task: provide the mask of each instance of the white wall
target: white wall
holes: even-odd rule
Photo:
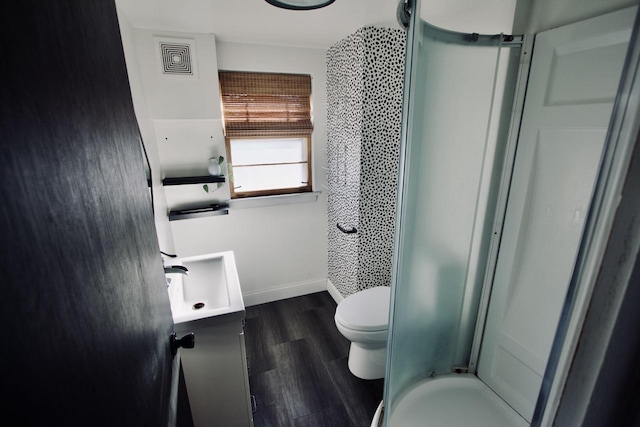
[[[420,15],[423,20],[432,25],[449,30],[468,33],[473,32],[484,34],[511,33],[514,13],[516,6],[516,0],[421,0],[421,8]]]
[[[153,124],[149,114],[142,79],[141,71],[136,59],[138,55],[136,47],[135,30],[126,17],[118,7],[118,16],[123,47],[134,108],[151,167],[152,173],[152,183],[154,195],[155,223],[160,250],[170,253],[174,251],[173,237],[166,214],[167,204],[161,182],[161,171],[159,155],[156,143],[156,137]]]
[[[499,33],[532,34],[565,25],[638,4],[638,0],[421,0],[421,18],[431,24],[448,30],[489,34]]]
[[[140,67],[150,117],[155,120],[171,120],[220,119],[221,112],[217,79],[217,66],[215,46],[215,36],[211,34],[183,33],[155,30],[135,29],[135,36],[138,62]],[[160,59],[160,51],[157,44],[161,39],[179,43],[192,44],[191,58],[194,72],[194,76],[166,75],[161,74]]]
[[[245,302],[249,305],[325,289],[327,273],[326,193],[322,192],[317,201],[297,204],[239,209],[231,209],[229,215],[171,222],[177,252],[180,257],[229,250],[234,251]],[[310,74],[312,78],[312,101],[314,128],[312,136],[313,152],[313,181],[315,190],[323,190],[322,184],[327,182],[324,170],[326,163],[326,76],[325,51],[320,49],[291,48],[224,42],[218,41],[216,45],[218,68],[225,70],[281,72]],[[217,191],[227,192],[226,188]]]
[[[638,0],[518,0],[514,24],[514,32],[519,33],[532,34],[547,30],[572,23],[638,4]]]
[[[122,33],[136,112],[151,159],[156,193],[156,219],[161,250],[177,253],[181,257],[230,250],[234,251],[246,305],[250,305],[326,289],[327,264],[326,211],[326,194],[322,193],[313,202],[229,210],[229,215],[169,222],[167,216],[169,210],[202,203],[224,201],[229,198],[228,182],[212,194],[205,193],[200,185],[162,187],[159,180],[168,176],[205,175],[209,156],[220,155],[227,157],[224,149],[217,73],[218,69],[302,73],[312,75],[312,102],[314,125],[312,137],[314,190],[321,191],[326,180],[326,79],[325,50],[319,49],[291,48],[221,42],[217,44],[213,34],[181,33],[133,28],[121,13]],[[196,64],[195,77],[165,76],[160,73],[157,42],[158,37],[182,39],[194,45]]]
[[[422,0],[420,15],[422,19],[431,24],[448,30],[464,32],[474,32],[484,34],[510,33],[517,34],[532,34],[547,30],[638,4],[638,0]]]

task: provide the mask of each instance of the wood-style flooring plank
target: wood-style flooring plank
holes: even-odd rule
[[[288,342],[307,337],[308,333],[305,327],[303,319],[301,317],[301,311],[287,300],[284,300],[258,306],[259,317],[264,321],[265,328],[263,338],[270,347],[279,344]]]
[[[350,345],[350,341],[337,331],[334,319],[335,308],[326,306],[321,307],[305,311],[302,316],[310,336],[316,346],[318,353],[323,361],[329,361],[348,356]]]
[[[327,369],[334,385],[334,390],[338,393],[343,404],[348,413],[353,425],[357,427],[368,427],[383,396],[384,380],[364,380],[355,376],[349,371],[348,364],[348,357],[334,360],[327,363]]]
[[[285,405],[277,404],[273,404],[271,405],[266,405],[259,408],[254,415],[254,427],[284,427],[291,426],[292,422],[286,410]]]
[[[255,395],[258,409],[254,415],[255,427],[270,426],[357,426],[368,427],[382,396],[383,380],[366,381],[353,376],[348,369],[347,362],[350,342],[340,334],[335,325],[334,317],[337,304],[327,292],[320,292],[247,308],[247,353],[251,363],[250,376],[251,393]]]
[[[256,411],[254,414],[254,427],[267,426],[286,426],[291,425],[291,417],[287,407],[278,372],[275,368],[274,370],[255,374],[250,377],[250,389],[255,398],[256,404]]]
[[[352,427],[352,426],[347,413],[343,405],[339,403],[339,405],[327,408],[320,412],[301,417],[294,420],[294,426],[299,427]]]
[[[289,305],[293,308],[300,311],[305,311],[311,309],[320,307],[326,305],[327,301],[323,294],[330,296],[327,292],[319,292],[317,293],[309,294],[291,298],[287,299],[285,303]],[[332,303],[333,301],[332,297],[331,299]]]
[[[276,368],[276,361],[273,355],[272,347],[276,344],[269,341],[270,336],[267,331],[267,326],[261,317],[246,318],[245,335],[245,339],[249,371],[250,376],[263,372],[272,370]]]
[[[321,360],[316,354],[312,343],[306,338],[278,345],[273,349],[278,361],[278,370],[290,414],[294,419],[317,412],[341,403],[340,399],[333,388],[333,384]]]

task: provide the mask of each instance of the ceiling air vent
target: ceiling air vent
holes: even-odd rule
[[[171,76],[196,77],[195,46],[194,41],[181,39],[176,40],[166,39],[156,39],[159,47],[159,61],[162,75]]]

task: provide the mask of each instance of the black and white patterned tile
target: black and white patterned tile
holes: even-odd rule
[[[328,268],[329,278],[343,296],[371,287],[389,285],[390,279],[398,172],[404,65],[405,31],[390,28],[364,27],[331,47],[327,54],[328,143]],[[337,229],[336,223],[347,229],[355,227],[358,233],[346,234]]]

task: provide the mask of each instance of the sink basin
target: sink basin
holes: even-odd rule
[[[172,280],[169,286],[169,294],[173,319],[176,324],[232,314],[244,315],[244,305],[233,252],[228,251],[178,259],[175,263],[188,268],[188,275],[176,274],[169,274],[166,276]]]

